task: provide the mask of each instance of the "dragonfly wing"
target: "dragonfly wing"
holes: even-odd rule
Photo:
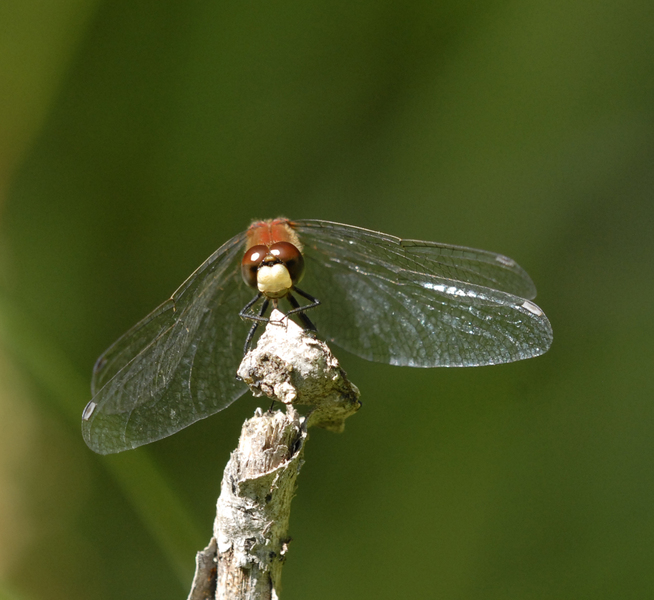
[[[399,238],[338,225],[336,232],[331,224],[302,221],[293,223],[305,245],[306,279],[301,285],[326,304],[325,310],[318,309],[311,317],[321,333],[347,350],[366,359],[392,364],[422,367],[451,366],[472,366],[505,363],[542,354],[550,347],[552,336],[551,326],[542,310],[529,300],[511,293],[469,281],[489,272],[474,267],[485,261],[468,254],[463,270],[468,280],[464,281],[441,275],[461,274],[460,260],[438,263],[433,259],[416,261],[415,252],[406,250]],[[471,251],[485,258],[485,252]],[[481,280],[489,283],[486,274]]]
[[[252,295],[241,280],[240,263],[244,241],[243,233],[225,244],[194,272],[172,297],[123,336],[100,357],[94,370],[92,385],[93,398],[84,412],[82,424],[83,435],[90,448],[102,454],[117,452],[160,439],[225,408],[245,392],[246,386],[235,378],[247,327],[238,317],[238,312]]]
[[[419,271],[433,275],[483,286],[502,291],[530,300],[536,296],[536,287],[527,273],[512,259],[506,256],[487,251],[458,246],[411,240],[401,240],[400,244],[420,265]]]
[[[363,264],[372,262],[392,270],[403,269],[496,289],[526,299],[536,297],[536,288],[528,274],[512,259],[506,256],[482,250],[433,242],[397,238],[390,235],[353,226],[317,220],[292,221],[292,226],[299,232],[302,242],[312,247],[322,249],[336,259],[349,257]]]

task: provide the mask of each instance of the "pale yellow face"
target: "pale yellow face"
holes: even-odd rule
[[[270,266],[264,265],[259,268],[257,272],[257,286],[260,292],[266,296],[272,298],[284,296],[288,290],[290,290],[293,284],[288,270],[284,264],[277,263]]]

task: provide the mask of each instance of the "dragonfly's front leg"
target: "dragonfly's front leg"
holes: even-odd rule
[[[268,298],[264,298],[264,300],[258,314],[254,315],[249,312],[249,310],[262,296],[261,292],[254,298],[238,313],[241,318],[249,320],[253,322],[245,341],[243,354],[245,355],[248,351],[254,335],[258,327],[259,323],[268,321],[268,319],[263,316],[268,308],[270,302]]]
[[[298,302],[290,292],[287,294],[287,298],[293,309],[288,312],[288,315],[297,314],[304,326],[304,328],[310,331],[316,332],[317,328],[307,316],[304,311],[316,307],[320,305],[320,301],[299,289],[294,286],[293,290],[312,302],[311,304],[304,306],[300,306]]]

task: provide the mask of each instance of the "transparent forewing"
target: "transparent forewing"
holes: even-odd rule
[[[162,305],[123,336],[100,357],[94,370],[92,385],[93,398],[85,410],[82,425],[84,438],[91,449],[101,453],[117,452],[160,439],[225,408],[245,392],[247,386],[236,380],[236,371],[242,356],[242,346],[248,328],[237,315],[253,294],[241,280],[240,267],[245,235],[241,234],[223,245],[177,290],[171,299]]]
[[[487,251],[426,241],[403,239],[386,234],[353,226],[318,220],[292,221],[292,226],[297,230],[303,243],[321,249],[324,253],[337,258],[345,254],[364,265],[371,262],[394,271],[402,269],[482,286],[501,291],[526,299],[536,297],[536,288],[528,274],[512,259],[506,256]]]
[[[367,359],[391,364],[424,367],[447,366],[472,366],[504,363],[540,355],[550,347],[552,335],[550,324],[541,310],[524,296],[533,296],[535,289],[527,274],[512,260],[486,252],[423,242],[406,242],[392,236],[344,225],[318,221],[295,221],[293,225],[305,247],[306,275],[300,286],[321,300],[323,305],[310,314],[321,334],[353,353]]]
[[[527,299],[536,297],[536,287],[526,272],[511,258],[491,252],[464,247],[414,240],[401,240],[400,244],[407,254],[419,264],[422,270],[430,274],[446,278],[479,285],[502,291]]]

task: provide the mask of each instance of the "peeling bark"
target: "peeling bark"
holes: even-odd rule
[[[243,426],[237,449],[232,454],[224,472],[212,539],[208,547],[197,555],[195,576],[188,600],[278,600],[281,588],[281,573],[290,540],[288,535],[291,501],[295,493],[297,477],[304,461],[303,456],[308,426],[318,426],[334,431],[343,431],[345,419],[356,412],[360,406],[358,389],[350,382],[328,347],[277,311],[273,311],[270,322],[256,345],[243,359],[238,374],[250,387],[255,397],[264,395],[285,405],[285,410],[263,412],[259,409]],[[295,407],[300,405],[314,407],[303,417]]]

